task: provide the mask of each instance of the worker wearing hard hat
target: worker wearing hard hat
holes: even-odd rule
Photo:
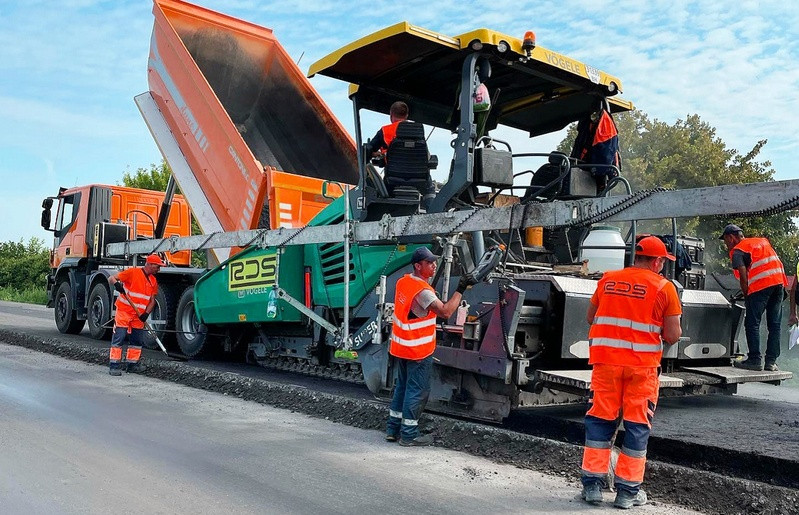
[[[659,274],[666,260],[674,260],[659,237],[649,236],[637,242],[634,265],[621,270],[606,272],[598,283],[587,313],[587,320],[591,325],[589,333],[589,364],[593,365],[590,395],[590,407],[585,417],[585,444],[582,465],[583,499],[593,505],[603,501],[602,488],[609,469],[613,436],[618,426],[618,418],[621,411],[625,430],[624,440],[615,471],[616,498],[613,505],[625,509],[647,503],[646,493],[640,489],[644,475],[647,445],[658,397],[660,363],[664,344],[676,344],[682,333],[680,322],[682,310],[675,285]]]
[[[392,442],[399,440],[401,446],[423,446],[432,444],[432,436],[420,435],[418,423],[430,392],[430,377],[436,342],[436,317],[447,319],[457,310],[464,290],[477,282],[470,274],[462,275],[455,293],[446,302],[442,302],[429,282],[435,274],[438,257],[425,247],[419,247],[412,256],[413,273],[405,275],[398,280],[395,293],[394,316],[389,351],[396,361],[397,379],[389,411],[386,440]]]
[[[741,291],[744,296],[746,311],[744,325],[748,349],[747,360],[733,362],[736,367],[758,371],[763,370],[778,371],[776,361],[780,354],[781,308],[785,290],[788,284],[782,263],[767,238],[745,238],[741,228],[733,224],[728,224],[720,237],[728,248],[734,275],[739,280]],[[761,359],[760,336],[759,332],[761,319],[765,311],[768,331],[765,360],[765,367]]]
[[[132,267],[112,275],[109,279],[109,283],[119,294],[116,303],[115,324],[110,348],[109,373],[114,376],[120,376],[124,366],[128,372],[137,372],[142,351],[142,340],[145,322],[155,306],[155,298],[158,291],[158,284],[155,276],[165,264],[158,255],[154,254],[147,256],[144,267]],[[128,337],[128,344],[124,361],[122,354],[122,346]]]

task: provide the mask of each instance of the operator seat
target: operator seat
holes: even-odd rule
[[[414,190],[428,201],[435,193],[430,171],[437,163],[437,158],[430,156],[425,139],[424,127],[421,123],[410,121],[404,121],[398,124],[395,138],[391,142],[388,147],[386,156],[385,183],[391,197],[402,197]]]

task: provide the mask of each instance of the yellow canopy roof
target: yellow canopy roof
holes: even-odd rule
[[[487,29],[479,29],[454,37],[443,35],[402,21],[338,49],[310,66],[309,75],[321,74],[352,83],[350,94],[357,94],[360,106],[367,109],[387,113],[392,102],[402,100],[409,104],[412,119],[435,126],[454,128],[459,120],[456,115],[463,63],[470,53],[478,50],[491,62],[492,74],[485,82],[491,96],[496,98],[488,122],[489,129],[499,125],[507,125],[536,135],[555,131],[580,118],[595,108],[598,98],[615,95],[622,90],[621,80],[581,62],[539,46],[534,47],[529,58],[522,48],[522,40]],[[610,96],[611,110],[617,112],[633,109],[632,103]]]

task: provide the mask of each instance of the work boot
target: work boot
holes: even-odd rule
[[[583,486],[581,498],[588,503],[596,505],[603,501],[603,497],[600,484],[598,483],[591,483]]]
[[[120,376],[122,375],[122,371],[121,368],[117,368],[111,367],[109,370],[109,374],[112,376]]]
[[[779,369],[776,363],[777,362],[766,362],[764,369],[766,371],[773,371],[771,372],[779,371]]]
[[[748,370],[757,371],[762,371],[763,367],[762,362],[758,359],[749,359],[741,361],[734,361],[733,364],[734,367]]]
[[[385,435],[385,441],[390,442],[397,442],[399,439],[399,435],[396,433],[390,433]]]
[[[413,439],[407,439],[401,438],[398,443],[402,446],[427,446],[432,445],[433,441],[433,437],[428,434],[424,435],[420,435]]]
[[[614,506],[621,509],[629,509],[635,506],[641,506],[647,503],[647,496],[644,490],[639,490],[637,496],[625,490],[620,489],[617,493],[614,503]]]

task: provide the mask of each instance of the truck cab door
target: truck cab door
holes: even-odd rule
[[[81,193],[77,192],[72,194],[60,197],[56,217],[54,229],[54,238],[55,236],[52,268],[57,268],[64,258],[74,255],[80,255],[79,249],[86,245],[83,241],[83,231],[76,231],[77,227],[77,221],[80,203]],[[73,248],[73,245],[78,245],[78,248]],[[82,234],[75,234],[79,232]]]

